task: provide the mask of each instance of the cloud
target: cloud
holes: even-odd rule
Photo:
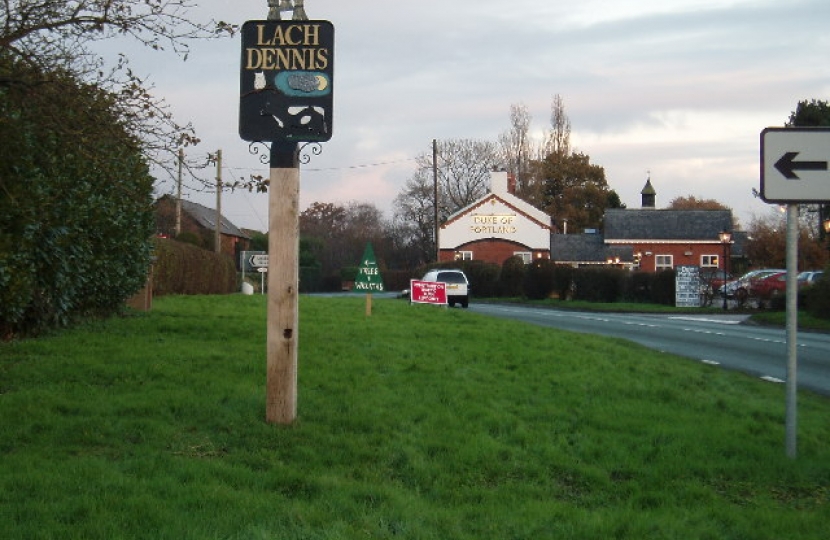
[[[716,199],[732,207],[745,222],[768,207],[750,194],[759,184],[759,135],[762,128],[783,124],[800,99],[828,99],[830,67],[826,60],[830,43],[825,27],[830,17],[830,3],[825,0],[690,0],[584,1],[576,5],[525,0],[503,3],[464,0],[415,2],[306,0],[309,16],[333,21],[336,34],[333,137],[301,172],[301,208],[313,202],[371,202],[389,213],[394,197],[416,170],[413,157],[430,151],[431,139],[472,138],[495,141],[509,126],[509,106],[521,102],[529,108],[536,133],[547,127],[553,94],[563,96],[575,146],[604,168],[609,183],[630,207],[639,205],[639,193],[650,170],[658,195],[658,206],[681,194]],[[181,122],[192,121],[204,142],[196,151],[205,153],[222,147],[227,164],[237,173],[269,171],[237,136],[240,42],[235,38],[194,44],[188,61],[130,47],[133,68],[153,77],[158,95],[165,97]],[[198,19],[216,18],[238,24],[267,16],[267,2],[204,0],[192,14]],[[267,195],[229,194],[223,207],[240,226],[261,228],[261,214],[267,215]],[[190,192],[189,197],[214,205],[211,193]],[[168,181],[159,187],[164,191],[172,189]]]

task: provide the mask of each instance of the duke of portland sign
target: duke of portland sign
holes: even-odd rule
[[[332,136],[334,43],[334,27],[329,21],[247,21],[242,28],[242,40],[239,132],[242,139],[254,142],[298,142],[327,141]]]

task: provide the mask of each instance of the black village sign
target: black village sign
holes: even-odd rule
[[[332,133],[334,45],[334,27],[329,21],[262,21],[246,21],[242,28],[239,134],[243,140],[254,142],[309,142],[330,140]]]

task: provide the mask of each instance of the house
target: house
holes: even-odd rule
[[[650,272],[673,269],[679,266],[698,266],[703,269],[729,269],[732,265],[725,265],[725,261],[742,257],[746,234],[740,231],[733,232],[733,217],[730,210],[680,210],[655,208],[656,192],[649,179],[642,191],[641,209],[609,209],[604,213],[604,234],[552,235],[552,258],[559,263],[580,266],[595,264],[609,264]],[[721,241],[721,232],[729,231],[732,237],[727,245]]]
[[[552,222],[550,216],[514,195],[516,182],[504,171],[493,171],[490,176],[491,184],[489,193],[479,200],[451,215],[439,229],[439,261],[468,260],[479,260],[500,264],[512,256],[519,256],[527,263],[534,259],[550,258]]]
[[[188,200],[181,200],[181,226],[180,233],[191,233],[200,239],[200,246],[207,248],[212,248],[214,244],[216,223],[216,210]],[[222,215],[220,224],[221,252],[238,260],[238,252],[248,250],[251,237]],[[156,232],[160,237],[176,238],[176,199],[169,195],[164,195],[156,201]]]

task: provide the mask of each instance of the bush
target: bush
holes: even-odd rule
[[[149,265],[153,227],[152,200],[153,181],[141,152],[141,143],[128,133],[112,95],[59,73],[35,73],[0,56],[0,72],[8,76],[50,81],[46,84],[6,86],[0,93],[0,227],[0,338],[29,334],[66,325],[89,315],[109,315],[123,308],[124,301],[144,286]]]
[[[673,270],[664,270],[652,275],[652,280],[650,300],[653,303],[674,306],[676,297],[676,272]]]
[[[553,289],[560,299],[567,299],[572,297],[574,282],[574,277],[576,269],[570,266],[564,265],[556,265],[553,280]]]
[[[518,297],[523,295],[523,284],[526,271],[526,266],[522,258],[518,256],[512,256],[504,261],[499,274],[498,283],[498,291],[500,296],[513,297]]]
[[[153,295],[160,296],[174,294],[230,294],[237,290],[237,273],[233,259],[225,254],[217,254],[192,245],[168,239],[156,239],[155,250],[156,258],[153,285]]]
[[[830,319],[830,278],[827,277],[827,271],[825,270],[824,277],[814,284],[805,294],[809,298],[806,303],[806,309],[812,315],[819,318]]]
[[[524,293],[529,299],[540,300],[550,297],[554,289],[554,283],[556,267],[553,261],[546,259],[536,259],[528,266],[524,275],[524,280],[523,287]]]
[[[614,268],[581,268],[574,273],[575,291],[575,298],[580,300],[609,303],[618,301],[622,298],[626,274],[625,270]]]

